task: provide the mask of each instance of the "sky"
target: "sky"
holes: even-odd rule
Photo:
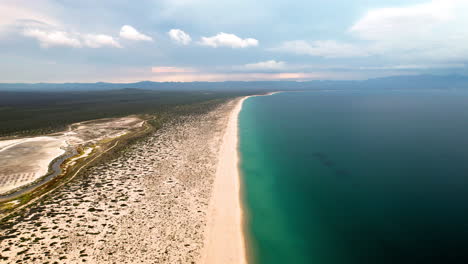
[[[286,80],[291,81],[364,79],[397,75],[436,74],[468,74],[468,0],[275,0],[87,0],[0,0],[0,82],[105,82],[170,81],[180,82],[199,81],[245,81]]]

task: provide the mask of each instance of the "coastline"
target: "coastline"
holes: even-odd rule
[[[117,156],[108,162],[91,167],[86,172],[86,182],[68,179],[65,186],[55,189],[41,204],[33,202],[27,207],[21,207],[22,214],[13,214],[3,221],[0,236],[11,235],[8,226],[15,226],[14,235],[0,242],[0,246],[10,246],[11,250],[1,255],[13,263],[23,258],[22,249],[29,248],[28,253],[39,260],[59,262],[65,256],[69,262],[116,263],[138,262],[143,263],[234,263],[249,263],[250,257],[248,248],[249,234],[246,228],[243,194],[243,179],[240,167],[239,129],[239,116],[244,102],[250,95],[227,101],[204,113],[182,116],[151,134],[145,140],[128,147],[125,153]],[[42,242],[37,244],[34,239],[22,241],[20,234],[34,229],[39,225],[50,230],[36,235]],[[53,221],[32,216],[39,211],[44,215],[52,215]],[[56,204],[64,197],[68,197],[62,207]],[[44,255],[43,245],[51,245]],[[54,244],[58,236],[64,243]],[[86,256],[81,252],[86,247]],[[91,221],[93,225],[82,225]]]
[[[219,152],[218,161],[212,194],[209,204],[204,249],[202,254],[201,263],[214,264],[222,263],[227,264],[247,264],[246,255],[245,242],[243,230],[243,220],[241,202],[240,177],[238,147],[238,117],[242,107],[243,103],[249,96],[240,99],[230,114],[228,122]]]
[[[242,97],[237,103],[235,107],[230,114],[229,119],[219,152],[215,179],[211,198],[209,204],[205,237],[204,249],[202,253],[201,263],[208,264],[248,264],[248,251],[246,247],[247,236],[245,233],[245,225],[243,200],[241,187],[242,185],[242,175],[239,165],[240,160],[239,137],[239,117],[244,101],[250,97],[274,95],[281,92],[272,92],[261,95],[255,95]]]

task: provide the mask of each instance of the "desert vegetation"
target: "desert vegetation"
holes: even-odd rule
[[[124,140],[120,146],[106,153],[99,159],[85,168],[65,185],[46,195],[41,199],[4,219],[0,227],[0,238],[1,258],[9,263],[64,263],[194,263],[198,262],[203,244],[203,235],[211,189],[214,180],[218,149],[228,118],[228,114],[235,105],[235,100],[217,99],[186,105],[181,105],[147,118],[152,130]]]

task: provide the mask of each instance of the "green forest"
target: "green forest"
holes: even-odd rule
[[[252,94],[252,91],[233,92],[193,91],[154,91],[139,89],[122,89],[107,91],[92,91],[44,92],[0,92],[0,136],[27,135],[35,135],[51,133],[65,129],[67,125],[77,122],[102,118],[126,116],[133,114],[155,114],[182,113],[186,111],[202,111],[204,107],[210,107],[209,102],[214,102],[238,96]]]

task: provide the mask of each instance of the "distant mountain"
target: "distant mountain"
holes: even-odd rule
[[[265,91],[288,90],[329,89],[437,89],[468,89],[468,76],[458,75],[443,76],[427,75],[416,75],[414,76],[398,76],[379,78],[360,81],[310,81],[306,82],[284,81],[266,81],[244,82],[238,81],[216,82],[156,82],[146,81],[134,83],[107,83],[103,82],[93,83],[38,83],[34,84],[14,83],[0,83],[0,91],[89,91],[104,90],[129,89],[138,89],[168,91],[210,91],[221,90],[225,91],[240,90],[254,90]]]

